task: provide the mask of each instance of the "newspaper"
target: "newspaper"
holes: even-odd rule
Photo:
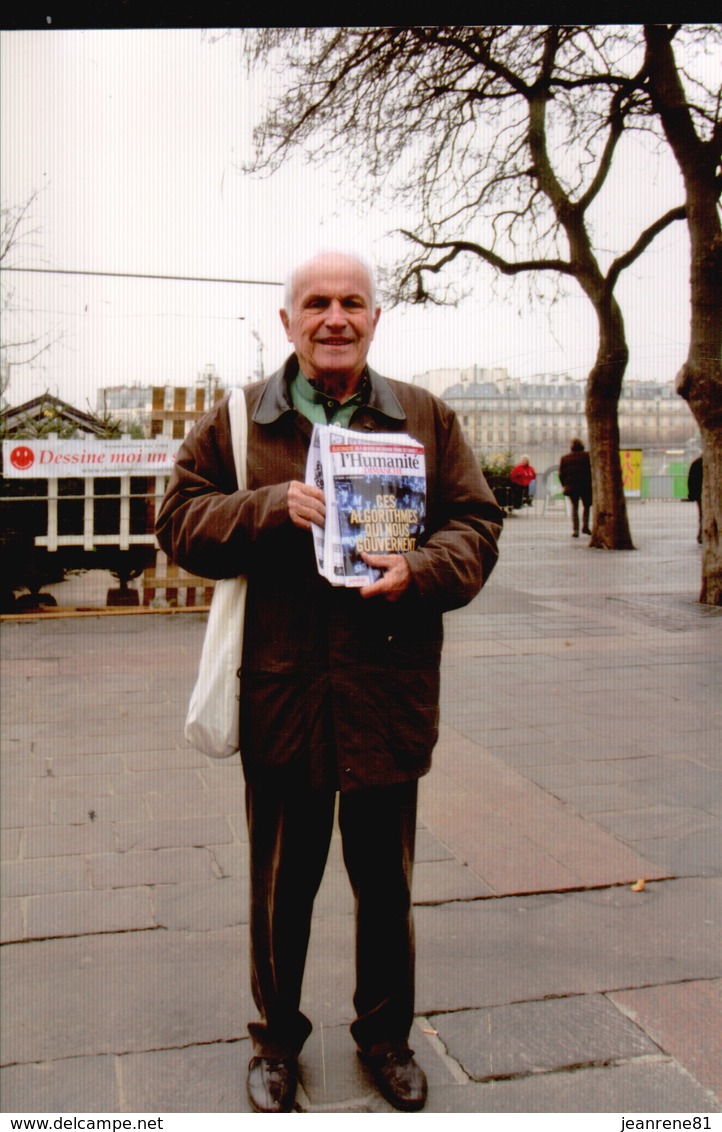
[[[315,424],[307,461],[306,481],[324,490],[326,506],[326,527],[313,526],[314,545],[319,573],[333,585],[359,587],[375,582],[381,572],[368,566],[360,555],[404,553],[415,549],[423,532],[426,512],[425,453],[421,443],[404,433],[362,433],[332,425]]]

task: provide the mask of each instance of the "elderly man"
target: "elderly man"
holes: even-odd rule
[[[470,602],[492,571],[502,516],[450,409],[418,387],[380,377],[365,364],[379,318],[371,273],[361,260],[338,253],[326,253],[302,265],[291,275],[281,320],[295,352],[272,378],[245,389],[248,411],[247,490],[237,490],[226,401],[222,401],[195,426],[182,447],[157,521],[160,544],[177,563],[196,574],[217,578],[246,573],[248,585],[241,687],[241,743],[250,849],[252,991],[261,1019],[248,1025],[255,1049],[248,1075],[248,1095],[257,1112],[286,1112],[292,1108],[297,1081],[297,1058],[312,1025],[299,1008],[314,899],[325,868],[337,797],[344,859],[356,904],[356,1016],[351,1028],[361,1058],[389,1103],[406,1112],[423,1108],[427,1084],[408,1044],[414,1009],[414,943],[411,897],[418,778],[428,771],[437,734],[442,613]],[[331,586],[317,571],[310,525],[325,523],[323,492],[303,480],[313,422],[333,422],[360,431],[407,432],[426,447],[427,527],[419,548],[408,554],[365,555],[382,576],[359,590]]]

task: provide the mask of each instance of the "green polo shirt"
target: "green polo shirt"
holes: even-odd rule
[[[352,398],[342,403],[315,388],[299,368],[290,385],[290,396],[294,408],[312,423],[333,423],[343,427],[348,427],[356,409],[368,399],[368,378],[364,376],[361,386]]]

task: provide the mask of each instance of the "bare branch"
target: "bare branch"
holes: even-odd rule
[[[13,337],[12,323],[18,321],[15,317],[30,313],[25,306],[16,301],[14,288],[3,280],[0,284],[0,306],[2,339],[0,337],[0,382],[3,393],[9,381],[12,368],[19,366],[32,365],[58,340],[47,334],[32,334]],[[22,204],[2,207],[0,221],[0,261],[3,265],[3,272],[15,269],[4,261],[33,246],[32,238],[40,229],[27,227],[39,193],[33,190]]]
[[[579,207],[581,211],[585,212],[596,198],[604,185],[611,168],[614,154],[625,127],[624,95],[621,90],[616,90],[613,96],[609,119],[609,134],[595,175],[587,190],[581,197],[579,201]]]
[[[461,240],[435,242],[424,240],[413,233],[402,229],[401,234],[415,244],[429,251],[443,251],[447,253],[433,263],[425,260],[413,264],[399,280],[399,291],[413,280],[416,284],[416,290],[410,301],[420,303],[433,300],[423,283],[423,273],[439,274],[446,266],[465,253],[473,255],[488,263],[503,274],[509,276],[515,276],[524,272],[547,270],[569,275],[575,274],[569,263],[554,259],[536,259],[525,261],[511,262],[500,256],[490,249],[474,242]]]
[[[29,231],[21,231],[23,225],[30,216],[32,207],[37,200],[38,192],[34,190],[21,205],[11,206],[3,206],[0,212],[0,263],[4,261],[11,252],[21,246],[27,246],[30,236],[36,234],[39,229],[33,229]]]
[[[679,206],[670,210],[642,232],[632,247],[626,252],[614,260],[607,274],[607,284],[611,293],[621,272],[637,260],[659,234],[676,221],[687,219],[687,211],[685,206]]]

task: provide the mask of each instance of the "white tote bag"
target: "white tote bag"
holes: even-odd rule
[[[247,582],[245,576],[217,580],[215,587],[202,650],[197,680],[191,696],[185,726],[185,736],[190,745],[212,758],[226,758],[239,751],[239,717],[240,675]],[[246,487],[247,416],[243,390],[233,390],[228,403],[234,459],[239,490]]]

